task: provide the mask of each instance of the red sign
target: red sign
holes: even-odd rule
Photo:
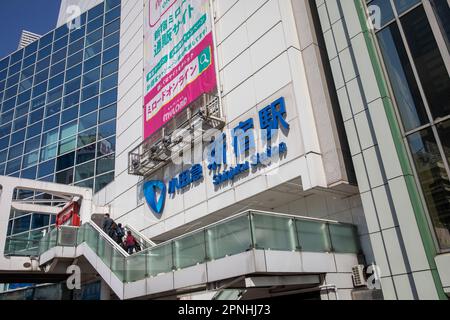
[[[79,214],[79,204],[76,202],[71,202],[63,208],[61,212],[57,215],[56,222],[56,226],[58,227],[64,225],[74,226],[76,227],[80,226],[81,222]]]

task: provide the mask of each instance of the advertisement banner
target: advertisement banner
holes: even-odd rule
[[[215,67],[213,39],[209,0],[145,0],[144,51],[145,66],[144,73],[145,78],[144,117],[144,140],[150,136],[172,119],[191,103],[204,93],[212,92],[217,86]]]

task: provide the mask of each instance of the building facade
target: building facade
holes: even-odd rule
[[[345,265],[336,261],[334,272],[324,271],[328,260],[317,260],[311,272],[323,273],[322,286],[335,288],[340,299],[359,299],[351,268],[357,265],[377,265],[383,299],[446,299],[450,288],[449,223],[449,157],[447,133],[449,91],[449,9],[446,1],[278,0],[212,0],[210,4],[214,46],[210,58],[215,61],[218,88],[208,93],[217,107],[218,130],[224,138],[214,145],[214,154],[223,153],[227,165],[216,167],[205,154],[211,155],[210,141],[195,140],[196,131],[176,119],[146,140],[143,120],[145,51],[146,44],[144,18],[153,1],[136,4],[136,0],[62,1],[57,30],[41,38],[35,48],[31,45],[0,62],[4,78],[0,147],[9,151],[0,163],[5,175],[94,188],[94,203],[108,208],[115,221],[133,227],[155,243],[173,242],[174,257],[193,246],[177,246],[179,237],[246,211],[289,215],[293,222],[296,218],[355,225],[358,243]],[[39,83],[30,91],[31,111],[22,111],[21,74],[38,50],[38,64],[46,59],[39,54],[46,42],[53,43],[53,57],[64,51],[64,59],[79,58],[79,72],[74,63],[61,69],[62,81],[57,90],[46,86],[47,100],[39,106]],[[290,270],[289,262],[280,261],[277,251],[281,248],[302,252],[312,247],[302,238],[300,245],[282,237],[291,228],[268,218],[255,223],[272,245],[259,244],[265,251],[266,264],[277,270]],[[145,154],[158,152],[167,130],[190,129],[193,140],[172,152],[170,158],[144,164]],[[59,130],[45,127],[47,111],[58,98],[61,112],[56,110]],[[67,36],[62,30],[78,21],[73,16],[75,5],[82,12],[81,25]],[[15,125],[21,114],[37,115],[26,131]],[[238,129],[249,131],[240,154],[233,134]],[[193,256],[174,262],[174,271],[181,265],[192,267],[203,263]],[[40,141],[40,156],[30,149],[19,134]],[[43,160],[49,149],[44,139],[54,131],[54,155]],[[325,251],[338,255],[341,242],[334,240]],[[273,125],[279,130],[271,140],[262,132]],[[15,218],[17,213],[13,212],[8,235],[16,235]],[[318,290],[321,299],[337,298],[327,290]],[[29,232],[32,213],[24,223],[21,232]],[[300,259],[306,265],[314,259],[305,252]],[[27,135],[39,120],[39,133]],[[72,39],[81,46],[71,51]],[[231,268],[222,272],[232,278]],[[32,153],[36,162],[27,162]],[[257,160],[249,153],[254,148]],[[35,70],[30,79],[40,74]],[[260,163],[260,157],[270,161]]]

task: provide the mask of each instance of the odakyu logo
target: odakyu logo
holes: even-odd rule
[[[144,184],[143,189],[145,198],[148,205],[152,210],[156,217],[161,218],[164,208],[166,200],[167,190],[166,184],[162,181],[149,181]]]

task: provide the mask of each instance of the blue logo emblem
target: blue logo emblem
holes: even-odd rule
[[[167,190],[165,183],[161,181],[149,181],[144,184],[143,190],[144,188],[144,195],[149,206],[156,214],[161,215],[164,208],[166,198]],[[157,200],[157,191],[160,191],[160,195],[159,200]]]

